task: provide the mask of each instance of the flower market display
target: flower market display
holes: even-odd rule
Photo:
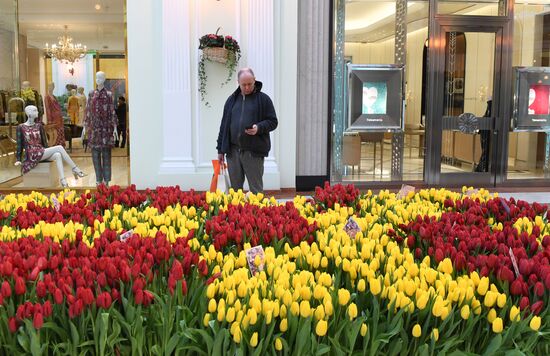
[[[500,198],[483,189],[454,192],[443,189],[426,189],[401,196],[387,191],[362,193],[352,186],[324,186],[311,198],[299,196],[285,203],[259,195],[183,192],[177,186],[144,191],[101,186],[97,191],[79,194],[68,190],[49,196],[40,193],[12,194],[0,198],[0,354],[65,355],[93,354],[104,355],[346,355],[523,354],[550,355],[550,224],[547,218],[548,206]]]

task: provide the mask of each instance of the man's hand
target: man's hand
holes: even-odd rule
[[[254,124],[251,129],[245,129],[245,133],[249,135],[256,135],[258,130],[257,126],[258,125]]]
[[[17,161],[13,164],[16,166],[22,165],[21,164],[21,162],[19,161]]]
[[[224,162],[225,160],[224,158],[224,154],[218,154],[218,160],[221,168],[225,167],[224,166]]]

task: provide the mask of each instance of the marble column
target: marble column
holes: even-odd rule
[[[262,91],[269,96],[275,104],[277,100],[275,96],[275,55],[274,50],[275,46],[274,25],[274,0],[254,0],[248,2],[247,35],[248,42],[247,53],[247,66],[253,69],[257,79],[263,83]],[[271,138],[272,146],[268,157],[265,159],[265,173],[278,172],[277,164],[274,153],[277,151],[276,131],[271,133]]]
[[[161,55],[162,75],[162,108],[158,111],[162,114],[163,136],[163,155],[159,174],[173,174],[190,173],[195,171],[195,166],[192,155],[192,116],[190,70],[190,12],[188,2],[179,0],[163,0],[162,5],[162,51]],[[155,118],[151,118],[151,125],[156,123]]]

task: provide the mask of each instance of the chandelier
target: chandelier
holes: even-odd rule
[[[72,64],[79,59],[84,57],[87,51],[86,46],[82,46],[80,43],[76,44],[73,43],[73,38],[68,35],[68,26],[64,25],[65,31],[63,36],[58,37],[58,44],[52,44],[51,48],[47,43],[45,50],[47,54],[56,59],[67,64]]]

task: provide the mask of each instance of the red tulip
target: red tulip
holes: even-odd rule
[[[45,317],[48,317],[52,315],[53,309],[50,301],[48,299],[43,305],[42,307],[43,311]]]
[[[10,317],[8,321],[8,326],[9,330],[11,333],[15,333],[16,332],[18,328],[17,321],[15,317]]]
[[[16,277],[15,280],[15,291],[16,295],[21,295],[25,294],[26,290],[26,288],[24,280],[20,277]]]
[[[6,281],[5,280],[2,284],[1,289],[1,293],[4,298],[8,298],[10,297],[12,293],[10,284]]]
[[[541,301],[536,302],[531,305],[530,309],[534,315],[539,315],[543,309],[544,305],[544,303],[541,299]]]
[[[42,313],[35,313],[34,317],[33,318],[33,324],[34,328],[38,330],[39,329],[43,326],[43,317]]]
[[[524,310],[529,307],[530,303],[529,298],[525,296],[521,298],[520,303],[520,309],[523,310]]]

